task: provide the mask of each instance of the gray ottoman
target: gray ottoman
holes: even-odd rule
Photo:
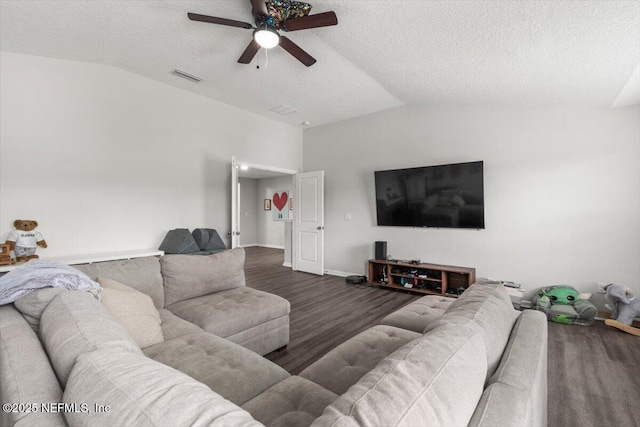
[[[338,395],[345,393],[349,387],[358,382],[362,376],[373,369],[382,360],[402,346],[411,341],[422,336],[421,334],[398,328],[382,325],[377,325],[353,337],[332,350],[300,373],[301,377],[308,379]]]
[[[420,333],[423,333],[430,324],[438,320],[449,306],[456,298],[429,295],[421,298],[407,305],[384,318],[379,324],[392,326]]]

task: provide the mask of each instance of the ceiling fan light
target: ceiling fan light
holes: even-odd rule
[[[269,49],[276,47],[279,43],[279,35],[274,30],[266,29],[259,29],[254,32],[254,39],[262,48]]]

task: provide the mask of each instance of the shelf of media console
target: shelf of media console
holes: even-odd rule
[[[441,283],[442,281],[443,280],[429,277],[420,277],[420,275],[415,275],[399,273],[392,273],[388,274],[395,277],[407,278],[412,280],[417,279],[420,281],[425,281],[436,282]]]
[[[443,295],[441,290],[437,290],[426,288],[422,288],[414,286],[409,286],[409,284],[402,285],[393,283],[383,282],[372,282],[373,285],[392,289],[410,291],[419,293],[423,294],[434,295]],[[454,297],[458,295],[454,294],[446,293],[446,296],[450,296]]]

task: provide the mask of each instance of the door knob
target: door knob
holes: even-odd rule
[[[324,230],[324,226],[319,226],[318,225],[317,230]]]

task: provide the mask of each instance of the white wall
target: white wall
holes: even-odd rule
[[[611,110],[532,109],[528,110],[464,108],[435,109],[414,107],[397,109],[306,130],[304,136],[304,171],[325,169],[326,224],[325,257],[327,269],[361,274],[365,272],[366,260],[373,257],[373,241],[388,240],[388,253],[399,259],[419,258],[426,262],[476,267],[478,276],[520,282],[529,290],[548,285],[569,284],[585,292],[595,292],[596,281],[621,282],[640,294],[640,118],[639,107]],[[419,229],[376,226],[374,171],[469,161],[484,160],[485,212],[486,230]],[[352,221],[345,221],[345,213],[352,213]]]
[[[273,211],[263,211],[263,199],[272,199],[274,193],[277,192],[287,191],[291,198],[293,186],[293,176],[281,176],[283,177],[266,178],[258,180],[257,189],[257,204],[261,207],[262,211],[258,213],[257,234],[257,239],[259,244],[264,246],[281,248],[285,249],[285,221],[273,221]]]
[[[253,246],[257,244],[257,227],[258,209],[262,210],[264,206],[257,204],[257,180],[249,178],[237,178],[240,185],[240,246]]]
[[[16,218],[36,219],[50,248],[38,250],[42,256],[72,255],[81,253],[158,247],[167,230],[179,227],[215,227],[226,241],[230,225],[230,163],[232,154],[246,161],[299,170],[302,162],[302,134],[300,130],[125,71],[107,66],[2,52],[0,59],[0,240],[4,241]]]

